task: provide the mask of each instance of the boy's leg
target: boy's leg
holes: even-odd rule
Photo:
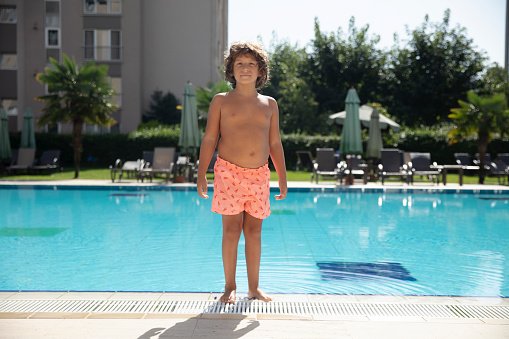
[[[240,236],[242,232],[242,223],[243,213],[236,215],[222,215],[223,228],[222,249],[223,264],[225,277],[225,293],[221,296],[220,301],[226,303],[234,303],[236,295],[236,283],[235,279],[237,259],[238,244]]]
[[[261,251],[261,232],[263,219],[259,219],[252,216],[248,213],[244,212],[243,228],[245,241],[245,253],[247,269],[249,289],[248,297],[266,301],[271,301],[272,299],[259,289],[259,274]]]

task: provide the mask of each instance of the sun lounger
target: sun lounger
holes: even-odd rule
[[[490,166],[489,173],[497,176],[498,183],[502,185],[505,185],[506,177],[508,177],[509,179],[509,167],[504,161],[500,160],[495,160],[497,161],[492,162]]]
[[[382,186],[390,177],[397,177],[408,184],[410,183],[411,173],[408,169],[407,165],[403,163],[403,153],[398,149],[382,149],[381,154],[381,162],[379,165],[379,176],[382,182]]]
[[[141,181],[143,182],[144,178],[148,177],[152,183],[153,177],[158,174],[163,174],[167,183],[169,182],[171,174],[173,173],[176,147],[156,147],[154,150],[154,156],[153,163],[150,168],[145,168],[141,169],[140,174]]]
[[[17,157],[16,162],[15,164],[8,167],[7,170],[10,172],[15,172],[24,170],[28,172],[29,169],[34,165],[35,157],[35,148],[20,148],[17,153]]]
[[[311,152],[307,151],[296,151],[297,156],[298,160],[296,164],[296,170],[300,170],[301,167],[306,169],[310,171],[312,171],[313,165],[313,158]]]
[[[311,182],[315,178],[317,185],[319,180],[319,176],[331,176],[335,179],[339,178],[341,174],[341,169],[338,163],[336,162],[334,149],[330,148],[316,148],[316,155],[317,153],[316,159],[313,164],[313,170],[311,174]]]
[[[61,173],[64,169],[60,167],[60,160],[61,150],[44,150],[39,160],[35,165],[30,168],[30,170],[38,172],[45,170],[55,170],[59,169]]]
[[[135,161],[127,161],[123,163],[121,159],[117,159],[114,166],[110,166],[110,173],[112,182],[115,182],[117,172],[119,177],[118,180],[120,182],[124,174],[127,174],[128,178],[135,176],[138,182],[140,176],[140,172],[144,166],[144,162],[141,158]]]
[[[152,167],[154,156],[154,151],[143,151],[143,155],[142,158],[144,162],[144,168],[148,168]]]
[[[491,165],[492,161],[490,153],[485,153],[484,160],[484,166],[485,170],[489,170]],[[480,166],[480,162],[479,153],[477,153],[475,154],[475,158],[473,161],[475,165]]]
[[[509,167],[509,153],[501,153],[497,154],[497,160],[498,160],[502,161],[505,165]]]
[[[436,182],[437,186],[439,183],[439,177],[441,173],[441,169],[436,167],[438,166],[435,162],[432,166],[430,153],[417,153],[413,152],[409,154],[410,158],[410,162],[408,163],[410,172],[411,173],[410,182],[413,183],[416,179],[416,176],[420,178],[416,180],[424,181],[429,181]]]

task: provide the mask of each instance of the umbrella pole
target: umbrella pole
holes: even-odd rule
[[[350,171],[349,175],[350,177],[349,184],[352,185],[353,185],[353,158],[351,155],[350,160]]]

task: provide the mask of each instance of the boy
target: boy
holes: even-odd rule
[[[206,130],[202,142],[200,151],[197,186],[199,197],[208,198],[206,172],[217,143],[218,155],[214,170],[214,191],[211,211],[222,214],[223,233],[222,250],[225,279],[225,292],[219,300],[225,303],[235,303],[236,287],[235,276],[237,260],[237,251],[240,234],[244,232],[246,261],[249,289],[248,298],[266,301],[273,300],[258,287],[261,249],[261,234],[262,222],[270,213],[269,199],[270,191],[269,187],[270,173],[268,166],[268,157],[270,156],[278,174],[280,194],[275,196],[276,200],[285,199],[287,192],[287,184],[284,154],[279,132],[279,114],[276,101],[271,97],[260,95],[256,90],[261,88],[266,84],[269,74],[267,54],[258,43],[240,42],[233,44],[225,61],[225,76],[234,89],[230,92],[217,94],[210,104]]]

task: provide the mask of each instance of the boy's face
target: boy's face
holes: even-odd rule
[[[252,83],[256,84],[257,78],[261,76],[258,64],[256,60],[252,55],[246,53],[238,56],[234,61],[233,70],[233,74],[237,83],[244,84]]]

